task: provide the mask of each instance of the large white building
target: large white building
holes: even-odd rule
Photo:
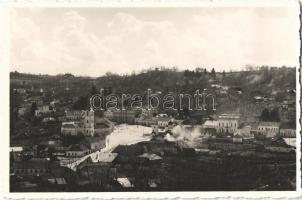
[[[275,137],[279,132],[280,123],[278,122],[261,122],[258,124],[257,131],[257,136],[271,137]]]
[[[240,115],[238,114],[222,114],[218,116],[218,132],[221,133],[226,133],[233,134],[238,128],[239,121],[240,119]]]

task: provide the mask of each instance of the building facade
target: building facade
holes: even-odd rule
[[[218,118],[218,131],[219,133],[228,134],[233,134],[238,128],[239,121],[240,119],[240,115],[238,114],[220,114]]]

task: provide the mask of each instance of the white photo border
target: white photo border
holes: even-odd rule
[[[242,1],[228,0],[208,0],[191,0],[187,1],[183,0],[151,0],[147,1],[139,0],[75,0],[5,0],[0,3],[0,31],[1,35],[0,50],[0,69],[1,83],[0,85],[2,97],[0,101],[0,145],[1,149],[0,153],[1,163],[0,168],[1,178],[0,182],[1,194],[2,198],[23,199],[32,199],[36,198],[41,199],[85,199],[89,198],[94,199],[132,198],[147,199],[171,199],[177,198],[181,199],[186,198],[210,199],[217,198],[241,198],[245,199],[254,198],[270,198],[274,199],[289,198],[302,198],[301,193],[301,134],[301,117],[301,101],[300,97],[301,81],[302,77],[299,68],[301,69],[301,59],[300,66],[296,66],[296,122],[297,126],[296,151],[297,160],[296,165],[296,191],[257,191],[235,192],[219,192],[215,191],[211,192],[88,192],[68,192],[34,193],[30,192],[22,193],[15,192],[10,194],[9,189],[9,132],[9,77],[10,65],[9,60],[10,56],[9,51],[10,47],[9,40],[10,42],[9,11],[12,8],[37,7],[96,7],[104,8],[121,7],[213,7],[226,7],[230,6],[234,7],[255,6],[263,7],[280,6],[292,6],[298,9],[300,8],[301,2],[293,0],[248,0]],[[301,42],[297,40],[297,48],[300,50]],[[301,28],[300,30],[300,39],[301,37]]]

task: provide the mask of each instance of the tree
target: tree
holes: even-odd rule
[[[31,115],[34,116],[35,114],[36,109],[37,111],[37,106],[36,102],[33,102],[31,106]]]
[[[88,103],[89,99],[88,96],[81,96],[73,105],[73,109],[80,110],[86,110],[88,107]]]
[[[226,74],[225,70],[223,70],[222,75],[223,78],[225,78]]]
[[[270,119],[270,113],[268,109],[266,108],[262,111],[261,115],[260,119],[261,117],[261,121],[269,121]]]
[[[211,72],[211,76],[214,77],[216,77],[216,73],[214,68],[212,68]]]
[[[280,116],[279,111],[277,107],[276,107],[270,111],[266,108],[262,111],[261,116],[261,121],[268,121],[279,122],[280,120]]]
[[[204,71],[204,75],[207,75],[207,71],[205,67]]]
[[[270,122],[271,121],[279,122],[280,120],[280,116],[279,111],[277,107],[275,107],[275,108],[271,110],[269,118],[270,118]]]
[[[93,95],[97,94],[97,90],[95,85],[93,85],[90,90],[90,94]]]

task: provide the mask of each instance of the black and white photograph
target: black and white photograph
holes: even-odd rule
[[[300,157],[300,126],[299,122],[300,112],[299,58],[300,54],[300,6],[298,0],[276,5],[271,0],[271,5],[262,6],[250,4],[207,6],[126,6],[55,6],[13,6],[9,8],[9,40],[8,95],[7,131],[1,133],[7,136],[9,152],[3,152],[8,155],[7,172],[9,193],[28,193],[50,194],[59,192],[81,194],[97,193],[150,192],[214,192],[301,191]]]

